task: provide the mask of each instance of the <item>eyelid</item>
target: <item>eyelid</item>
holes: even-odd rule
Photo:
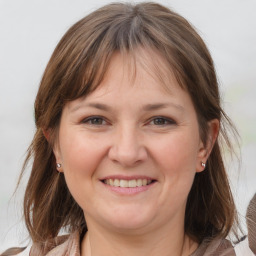
[[[167,121],[167,123],[158,125],[154,124],[151,124],[157,126],[173,125],[177,124],[177,122],[173,119],[168,117],[162,116],[155,116],[151,118],[148,123],[149,124],[155,120],[158,119],[164,119],[162,120]]]
[[[93,115],[82,119],[80,122],[83,124],[87,124],[93,126],[99,126],[108,125],[110,123],[104,116],[98,115]],[[163,116],[155,116],[151,118],[145,123],[149,125],[160,126],[174,125],[178,123],[172,118],[167,117]],[[98,124],[88,123],[94,119],[102,119],[103,124]],[[157,119],[161,119],[166,123],[162,124],[157,124],[151,123]]]
[[[88,124],[94,126],[98,126],[107,125],[108,123],[108,121],[103,116],[97,115],[92,115],[94,116],[89,116],[85,118],[84,117],[81,121],[81,123],[86,124]],[[106,123],[103,124],[91,124],[88,122],[93,120],[94,119],[101,119],[104,120],[102,121]]]

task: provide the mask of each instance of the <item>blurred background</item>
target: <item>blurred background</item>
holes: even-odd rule
[[[0,0],[0,252],[9,247],[26,245],[28,236],[22,220],[22,199],[29,169],[18,190],[14,196],[13,195],[25,155],[34,133],[34,122],[33,103],[43,71],[51,54],[60,38],[72,24],[90,12],[101,6],[111,2],[100,0],[91,1],[81,0],[8,0]],[[256,0],[251,0],[163,0],[158,2],[172,8],[190,21],[196,28],[207,44],[215,62],[220,84],[224,108],[236,125],[240,134],[241,152],[241,162],[227,157],[228,168],[233,190],[240,214],[243,218],[250,199],[256,191],[256,63]]]

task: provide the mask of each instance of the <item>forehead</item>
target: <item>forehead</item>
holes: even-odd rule
[[[96,89],[89,94],[69,104],[69,110],[79,108],[79,105],[87,102],[88,106],[98,106],[104,104],[109,104],[121,107],[124,105],[131,109],[145,104],[158,106],[171,104],[177,108],[183,110],[185,105],[192,102],[187,92],[180,87],[172,71],[160,56],[154,53],[150,55],[148,52],[144,52],[140,55],[136,54],[136,58],[130,55],[123,55],[119,53],[114,54],[103,79]]]
[[[121,88],[121,84],[129,84],[130,86],[134,86],[138,85],[143,88],[150,89],[148,84],[154,82],[154,84],[158,85],[158,89],[163,91],[163,93],[172,94],[172,91],[178,87],[180,89],[184,89],[177,80],[173,69],[166,59],[157,52],[151,49],[138,48],[137,50],[131,53],[125,53],[115,52],[112,57],[102,80],[97,87],[96,90],[100,90],[106,89],[112,85],[116,84],[117,87]]]

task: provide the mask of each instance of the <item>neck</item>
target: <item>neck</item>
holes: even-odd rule
[[[93,228],[88,227],[88,231],[83,240],[81,245],[82,251],[81,256],[98,256],[96,255],[106,256],[110,255],[115,256],[119,255],[126,256],[140,256],[144,255],[153,256],[188,256],[197,248],[197,244],[187,237],[184,233],[184,226],[181,230],[176,224],[172,227],[166,225],[166,226],[150,232],[127,232],[129,233],[111,231],[98,227],[94,223]]]

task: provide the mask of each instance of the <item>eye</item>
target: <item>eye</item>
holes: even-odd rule
[[[149,124],[154,125],[160,126],[167,125],[175,124],[177,123],[173,120],[169,118],[161,117],[156,117],[152,119],[151,120]]]
[[[91,125],[99,126],[102,125],[106,125],[107,123],[104,119],[104,118],[97,116],[91,116],[93,117],[89,117],[83,120],[82,119],[82,123],[88,124]]]

